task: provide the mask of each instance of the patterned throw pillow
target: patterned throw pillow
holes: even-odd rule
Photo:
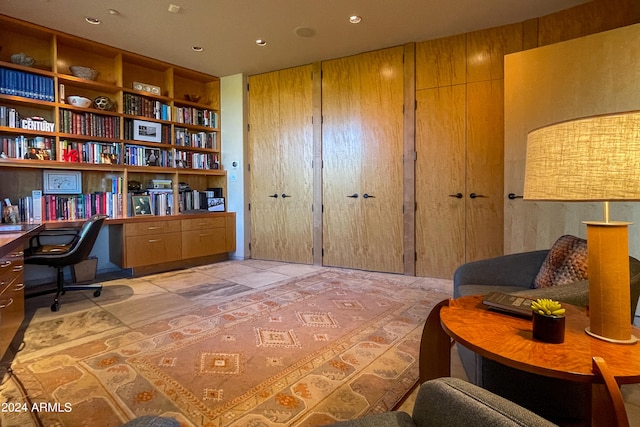
[[[561,285],[587,279],[587,266],[588,262],[587,251],[587,244],[586,240],[570,235],[564,235],[559,238],[551,248],[534,281],[534,288],[543,288],[557,285]]]

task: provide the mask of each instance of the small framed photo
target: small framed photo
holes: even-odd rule
[[[43,194],[82,194],[82,176],[81,171],[69,171],[43,170]]]
[[[149,142],[161,142],[162,132],[161,124],[160,123],[144,121],[140,120],[133,120],[134,129],[134,140],[144,141]]]
[[[225,199],[221,197],[208,197],[207,200],[207,207],[208,211],[215,212],[224,212],[225,210]]]
[[[131,204],[132,208],[131,211],[134,216],[138,216],[153,215],[153,212],[151,206],[150,196],[146,195],[132,195],[131,198]]]

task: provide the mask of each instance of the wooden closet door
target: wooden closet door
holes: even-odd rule
[[[402,48],[392,48],[341,59],[323,62],[322,98],[323,102],[323,240],[324,254],[323,263],[327,265],[390,272],[402,272],[402,163],[403,87]]]
[[[249,77],[249,133],[251,228],[251,258],[304,263],[312,262],[312,150],[312,103],[311,66],[304,66]]]
[[[416,118],[416,149],[417,153],[416,170],[416,249],[417,253],[416,274],[420,276],[451,278],[454,270],[465,261],[465,207],[467,200],[465,181],[466,147],[466,119],[465,114],[466,84],[419,90],[416,94],[417,105]]]

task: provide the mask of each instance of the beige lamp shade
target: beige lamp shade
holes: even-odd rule
[[[640,200],[640,110],[616,114],[590,117],[550,125],[530,132],[528,136],[524,190],[524,200],[589,201]]]

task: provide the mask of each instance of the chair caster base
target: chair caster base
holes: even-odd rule
[[[96,290],[95,292],[94,290],[93,296],[95,297],[99,297],[101,294],[101,290]]]
[[[60,306],[59,303],[55,302],[51,305],[51,308],[50,306],[52,312],[56,312],[58,311]]]

